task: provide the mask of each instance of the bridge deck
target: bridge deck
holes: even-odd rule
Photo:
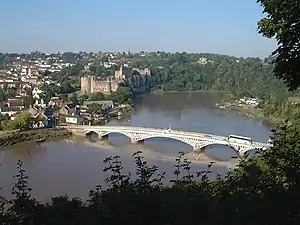
[[[147,134],[151,133],[156,134],[161,133],[165,134],[166,132],[168,133],[168,130],[163,129],[159,128],[136,127],[128,126],[80,126],[81,129],[88,130],[94,129],[96,130],[123,131],[136,131],[140,133],[147,133]],[[208,139],[212,139],[222,141],[227,141],[228,137],[202,133],[185,131],[175,130],[170,130],[172,131],[168,134],[177,135],[183,135],[186,137],[197,138]],[[264,147],[269,146],[267,143],[255,142],[251,144],[254,145],[258,147]]]

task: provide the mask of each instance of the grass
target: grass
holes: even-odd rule
[[[20,130],[8,131],[1,131],[0,136],[0,145],[1,147],[8,146],[21,143],[22,142],[28,141],[32,141],[38,138],[40,138],[48,140],[55,140],[67,137],[71,135],[71,132],[63,128],[47,128],[43,129],[37,129],[21,131]]]

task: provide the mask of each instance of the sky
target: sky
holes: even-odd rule
[[[251,56],[266,57],[277,47],[275,40],[266,39],[257,33],[257,22],[262,16],[262,9],[255,0],[143,0],[6,0],[1,0],[0,15],[0,52],[26,52],[39,51],[48,53],[70,51],[74,52],[85,51],[89,52],[106,51],[137,52],[141,51],[192,52],[205,52],[216,53],[247,57]]]

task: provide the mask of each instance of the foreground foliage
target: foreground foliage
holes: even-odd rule
[[[287,85],[290,90],[296,90],[300,85],[300,53],[299,45],[300,43],[299,37],[300,33],[300,2],[297,0],[256,0],[263,7],[263,11],[266,16],[258,22],[258,28],[260,33],[264,36],[268,38],[274,38],[277,40],[278,48],[271,54],[275,57],[274,62],[275,66],[274,71],[276,77],[282,79]]]
[[[176,178],[170,182],[173,184],[165,187],[162,183],[165,173],[159,173],[157,166],[149,166],[144,160],[140,151],[134,154],[136,166],[137,179],[133,180],[129,175],[122,172],[122,167],[119,157],[110,157],[104,161],[107,166],[104,170],[112,174],[106,181],[110,188],[103,190],[100,185],[90,192],[90,197],[88,201],[84,202],[77,198],[70,199],[66,196],[56,197],[49,202],[44,204],[31,197],[26,175],[21,162],[18,163],[19,173],[15,176],[16,180],[13,190],[13,200],[7,200],[1,197],[0,212],[0,224],[81,224],[196,224],[296,224],[300,223],[299,210],[300,204],[298,200],[299,195],[300,163],[300,129],[295,126],[282,126],[277,132],[274,147],[263,152],[261,156],[251,160],[242,162],[234,173],[229,173],[223,178],[219,177],[214,180],[209,180],[208,176],[212,165],[209,165],[208,170],[192,174],[190,162],[183,159],[183,154],[180,154],[176,161],[174,174]]]

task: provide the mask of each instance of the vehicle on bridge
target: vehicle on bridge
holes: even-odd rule
[[[242,144],[253,144],[252,138],[242,136],[234,135],[229,135],[228,140],[230,142],[234,142]]]
[[[172,128],[171,130],[170,124],[168,130],[165,125],[164,132],[165,134],[168,133],[172,132]]]

